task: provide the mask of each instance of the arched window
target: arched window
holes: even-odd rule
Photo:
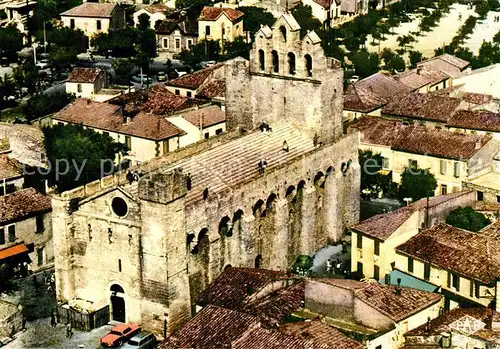
[[[265,70],[265,55],[263,49],[259,50],[259,62],[260,70],[263,71]]]
[[[124,293],[124,292],[123,288],[119,285],[117,284],[113,284],[110,288],[110,290],[111,292]]]
[[[306,72],[308,77],[312,77],[312,57],[308,54],[304,55],[305,61]]]
[[[288,66],[289,74],[294,75],[296,71],[295,56],[292,52],[288,53]]]
[[[262,210],[263,204],[264,206],[264,201],[260,199],[259,199],[253,207],[252,206],[253,215],[256,216],[260,214]]]
[[[228,236],[226,237],[232,236],[232,231],[230,226],[229,225],[229,221],[230,221],[229,217],[225,216],[221,219],[221,220],[219,224],[219,232],[220,236]]]
[[[262,255],[259,254],[255,259],[255,268],[261,268],[262,264]]]
[[[272,56],[273,70],[275,73],[279,73],[279,57],[277,51],[273,50],[272,52]]]
[[[287,31],[285,27],[286,26],[280,26],[280,28],[279,28],[283,38],[286,43],[287,37]]]

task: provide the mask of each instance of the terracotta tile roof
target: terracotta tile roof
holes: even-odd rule
[[[201,89],[201,90],[198,95],[200,97],[208,99],[211,99],[219,97],[220,98],[225,98],[226,86],[225,80],[214,80],[209,82]]]
[[[384,241],[387,239],[402,225],[416,212],[416,208],[409,206],[404,206],[394,211],[382,214],[378,214],[363,221],[351,228],[353,230],[377,239]]]
[[[212,106],[204,107],[200,108],[200,109],[187,112],[180,115],[186,120],[195,126],[199,127],[201,122],[202,129],[203,128],[211,126],[221,123],[226,122],[226,116],[224,111],[222,111],[220,107],[216,105],[210,105]]]
[[[493,96],[488,94],[465,92],[461,97],[461,99],[465,101],[470,103],[479,105],[489,103],[493,101]]]
[[[54,116],[53,119],[63,121],[74,124],[81,124],[88,127],[154,140],[163,140],[175,136],[184,134],[184,131],[178,128],[163,117],[155,114],[144,112],[140,112],[129,121],[131,122],[125,122],[121,112],[121,107],[116,105],[105,103],[101,103],[83,99],[77,99],[74,103],[70,104]]]
[[[472,208],[476,211],[483,211],[500,212],[500,203],[495,202],[477,201],[472,205]],[[500,224],[500,223],[499,219],[492,224]]]
[[[403,320],[410,316],[427,308],[441,300],[442,296],[437,294],[406,287],[401,287],[401,295],[396,293],[397,286],[351,280],[345,280],[329,278],[312,278],[311,281],[315,281],[346,289],[351,290],[356,298],[382,313],[394,321],[398,322]]]
[[[208,67],[193,73],[189,74],[183,76],[167,82],[168,86],[178,87],[195,90],[199,88],[212,74],[216,70],[224,67],[224,63],[219,63],[213,66]]]
[[[349,125],[350,128],[360,131],[360,142],[366,144],[372,144],[386,146],[390,147],[398,137],[401,130],[407,127],[400,121],[387,119],[376,117],[365,116],[360,118]]]
[[[442,54],[442,55],[434,57],[428,59],[418,63],[417,65],[426,65],[424,64],[433,60],[440,60],[451,65],[456,67],[460,69],[463,69],[470,65],[470,62],[449,54]]]
[[[280,331],[286,334],[298,336],[307,339],[309,339],[317,343],[329,345],[337,349],[361,349],[366,347],[358,342],[348,337],[338,330],[317,320],[313,320],[311,321],[307,321],[294,323],[290,323],[280,326]]]
[[[420,88],[426,85],[434,85],[445,80],[449,78],[449,76],[443,72],[426,67],[420,67],[396,75],[395,78],[399,81],[415,90]]]
[[[0,180],[14,178],[23,176],[23,174],[22,165],[17,160],[10,158],[7,155],[4,154],[0,155]]]
[[[0,250],[0,260],[3,260],[7,258],[15,256],[20,254],[29,252],[27,246],[23,243],[15,245]]]
[[[383,106],[389,102],[393,97],[408,93],[413,90],[412,88],[400,82],[393,77],[380,73],[375,74],[348,86],[344,94],[344,109],[362,112],[368,112]]]
[[[79,83],[94,83],[98,78],[101,74],[104,74],[104,71],[98,68],[93,68],[75,67],[72,71],[68,79],[68,82]]]
[[[313,340],[286,334],[276,331],[259,328],[251,331],[241,338],[236,341],[231,347],[233,349],[298,349],[296,348],[305,349],[338,349],[337,345],[328,345],[323,343],[319,343]]]
[[[168,20],[157,21],[155,24],[155,32],[158,34],[163,34],[167,35],[173,32],[178,28],[184,35],[198,36],[198,25],[197,21],[192,21],[188,20],[182,21],[175,19],[166,19]]]
[[[244,13],[236,9],[231,8],[219,7],[211,7],[205,6],[202,11],[198,19],[200,21],[216,21],[223,13],[227,16],[230,21],[234,22],[244,16]]]
[[[458,133],[436,129],[429,129],[419,126],[409,126],[400,131],[398,138],[394,141],[391,148],[394,150],[417,154],[427,155],[465,161],[469,159],[476,153],[488,142],[493,138],[488,135],[478,135],[462,133]]]
[[[424,93],[412,93],[393,99],[383,107],[382,114],[405,117],[408,118],[446,122],[458,107],[461,101],[457,98],[436,95]]]
[[[451,324],[459,320],[465,316],[469,316],[484,322],[488,318],[489,309],[485,307],[479,308],[456,308],[450,311],[446,312],[442,315],[430,321],[429,327],[427,323],[420,326],[406,333],[405,336],[419,336],[438,335],[444,332],[449,332]]]
[[[464,190],[454,193],[450,193],[443,195],[434,196],[432,197],[426,198],[421,199],[411,204],[410,206],[416,209],[424,209],[428,206],[429,208],[437,206],[445,203],[449,201],[454,200],[458,197],[463,195],[467,195],[473,191],[469,190],[464,189]]]
[[[383,285],[376,283],[369,283],[365,288],[355,291],[355,297],[361,300],[371,307],[376,309],[387,316],[395,322],[401,321],[425,309],[438,302],[442,299],[441,295],[406,287],[401,287],[401,295],[396,294],[396,286],[390,285]]]
[[[232,348],[231,344],[239,338],[246,332],[259,326],[258,319],[247,314],[213,305],[209,305],[201,310],[197,315],[184,326],[159,345],[158,349],[187,348],[197,348],[201,349],[206,348]]]
[[[242,311],[258,317],[262,323],[268,326],[277,326],[289,315],[296,311],[301,310],[305,294],[305,282],[300,282],[276,291],[263,298],[253,301],[243,307]]]
[[[95,3],[87,2],[82,4],[64,12],[60,14],[61,16],[80,17],[88,17],[107,18],[111,17],[113,12],[118,5],[114,3]]]
[[[435,91],[429,91],[428,93],[435,95],[447,96],[452,97],[456,95],[458,92],[458,94],[462,93],[462,90],[465,85],[466,84],[459,84],[455,85],[449,86],[443,89],[433,90]]]
[[[500,113],[495,113],[487,111],[458,110],[451,117],[448,121],[448,126],[475,130],[479,130],[495,132],[500,132]]]
[[[173,10],[166,5],[162,3],[156,3],[151,5],[150,5],[145,8],[146,11],[152,14],[155,13],[167,13],[172,11]]]
[[[245,268],[230,267],[226,269],[214,282],[199,295],[197,303],[201,305],[211,304],[236,310],[241,309],[246,302],[250,299],[252,295],[260,291],[262,288],[276,280],[284,280],[290,278],[281,272],[263,269]]]
[[[454,272],[471,279],[477,280],[485,284],[489,284],[497,279],[500,275],[500,241],[486,233],[475,233],[460,229],[443,223],[440,223],[420,233],[396,248],[397,252],[402,254],[411,256],[439,267]]]
[[[0,224],[10,222],[19,221],[32,215],[47,212],[51,210],[51,201],[50,197],[41,194],[31,187],[27,189],[23,189],[7,195],[0,197]]]
[[[316,3],[326,9],[330,9],[331,3],[332,5],[333,0],[312,0]]]
[[[126,113],[134,114],[140,111],[150,112],[159,115],[166,115],[189,107],[193,105],[193,102],[186,97],[178,96],[171,92],[162,84],[158,84],[149,89],[149,91],[143,90],[138,91],[121,95],[111,103],[118,105],[123,105]]]

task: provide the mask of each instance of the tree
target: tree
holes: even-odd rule
[[[401,183],[399,187],[397,196],[401,201],[405,198],[411,198],[413,202],[425,197],[434,196],[435,189],[437,188],[437,182],[433,174],[426,170],[417,167],[413,168],[405,168],[401,177]]]
[[[401,55],[395,55],[389,62],[389,64],[385,67],[394,73],[397,72],[401,72],[405,70],[406,66],[405,67],[405,62]]]
[[[474,210],[470,207],[460,207],[450,212],[446,219],[446,223],[454,226],[458,228],[465,229],[470,231],[477,232],[485,227],[492,222],[483,214]]]
[[[410,67],[411,69],[416,68],[417,64],[418,63],[424,60],[423,54],[421,52],[417,51],[409,51],[409,55]]]
[[[55,126],[43,128],[44,138],[44,144],[48,160],[51,165],[50,172],[48,178],[49,185],[56,186],[58,191],[63,191],[71,189],[100,178],[106,173],[110,173],[113,169],[115,160],[118,154],[125,154],[127,150],[124,144],[115,142],[109,135],[98,133],[90,129],[86,129],[79,125],[55,125]],[[59,168],[55,165],[59,163]]]
[[[219,61],[220,57],[220,46],[219,41],[209,40],[202,40],[197,44],[192,46],[190,50],[184,50],[175,57],[182,61],[184,65],[188,66],[195,70],[199,69],[201,61],[211,61],[209,60]]]
[[[356,74],[362,78],[375,74],[379,71],[379,64],[380,64],[378,55],[374,53],[369,53],[365,48],[356,52],[352,55],[351,60],[353,62]]]
[[[23,35],[14,25],[10,25],[0,29],[0,52],[8,55],[9,56],[15,56],[16,52],[22,49],[23,45]]]
[[[391,179],[389,175],[385,175],[380,173],[382,169],[383,158],[380,153],[374,153],[370,150],[364,151],[359,149],[359,162],[361,170],[361,191],[365,196],[372,197],[376,197],[379,192],[388,193],[391,185]]]
[[[406,49],[412,42],[415,42],[415,38],[411,35],[402,35],[404,36],[399,36],[397,39],[397,41],[402,49]]]
[[[299,24],[301,28],[301,34],[304,35],[307,31],[318,30],[321,26],[321,22],[317,18],[313,17],[312,10],[311,6],[300,4],[292,10],[292,14]]]
[[[137,65],[135,61],[131,59],[118,59],[120,60],[115,60],[113,63],[113,67],[116,74],[118,76],[122,78],[124,78],[120,80],[125,80],[127,85],[131,84],[130,83],[130,80],[134,73],[137,67]]]
[[[223,58],[224,60],[231,59],[237,57],[241,57],[249,59],[249,55],[251,48],[251,44],[246,43],[246,40],[242,37],[238,37],[232,42],[226,42],[224,46],[224,53]]]
[[[396,55],[392,50],[388,48],[384,48],[381,53],[381,57],[384,62],[385,65],[388,66],[390,62]]]
[[[31,97],[23,108],[23,112],[26,117],[29,121],[38,118],[54,113],[60,110],[67,105],[75,100],[75,96],[71,94],[67,94],[64,92],[57,92],[50,95],[44,94],[36,94]]]
[[[7,108],[10,104],[8,100],[9,96],[15,96],[16,94],[16,87],[14,82],[10,76],[8,75],[3,75],[5,76],[0,76],[0,110]]]
[[[22,87],[26,87],[29,93],[35,93],[39,89],[40,79],[39,73],[36,67],[33,62],[29,60],[14,68],[12,76],[16,86],[20,91]]]
[[[245,30],[251,32],[252,38],[259,29],[260,29],[261,25],[266,25],[271,26],[276,20],[274,16],[269,12],[264,9],[252,6],[248,7],[240,7],[237,9],[245,14],[243,18]]]
[[[145,30],[149,28],[150,28],[150,17],[145,12],[138,17],[139,21],[138,28],[141,30]]]
[[[49,50],[54,49],[56,50],[62,48],[67,49],[73,51],[75,55],[79,53],[85,52],[87,44],[87,39],[85,35],[81,30],[77,29],[76,30],[66,27],[62,27],[60,28],[55,28],[47,32],[47,40],[49,43]]]
[[[479,16],[482,19],[486,18],[487,14],[490,10],[489,4],[488,1],[480,1],[476,3],[475,7],[475,11]]]
[[[186,11],[188,17],[195,20],[198,18],[204,6],[211,6],[212,2],[209,0],[175,0],[175,5],[177,9],[182,9]]]

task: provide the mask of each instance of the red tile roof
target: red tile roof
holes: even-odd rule
[[[22,166],[17,160],[9,158],[7,155],[3,154],[1,155],[0,156],[0,179],[9,179],[22,176],[23,175]]]
[[[395,78],[399,81],[409,86],[413,89],[418,89],[426,85],[432,86],[449,78],[449,76],[443,72],[426,67],[420,67],[396,75]]]
[[[305,293],[305,282],[300,282],[276,291],[260,299],[254,300],[242,308],[242,311],[257,316],[261,322],[268,326],[278,326],[286,317],[294,312],[302,309]]]
[[[107,18],[111,17],[113,12],[118,5],[114,3],[96,3],[86,2],[78,6],[72,8],[60,14],[61,16],[78,17],[86,17]]]
[[[438,335],[444,332],[450,332],[450,325],[464,317],[469,316],[484,322],[488,318],[489,309],[485,307],[479,308],[456,308],[447,312],[440,316],[430,321],[429,326],[427,323],[420,326],[406,333],[405,336],[423,336]]]
[[[219,97],[223,98],[224,97],[225,97],[226,88],[226,84],[224,80],[214,80],[212,81],[207,83],[202,89],[199,93],[198,96],[202,98],[211,99]]]
[[[434,121],[447,122],[450,117],[458,107],[461,101],[457,98],[424,93],[411,93],[393,99],[383,107],[382,114],[404,117],[406,118],[419,119]]]
[[[493,101],[493,96],[488,94],[465,92],[461,97],[461,99],[465,101],[470,103],[479,105],[489,103]]]
[[[135,116],[130,119],[130,122],[126,122],[121,112],[121,107],[116,105],[105,103],[101,103],[83,99],[77,99],[75,102],[69,105],[55,115],[53,119],[75,124],[80,124],[89,127],[152,140],[162,140],[185,134],[185,132],[178,128],[163,117],[152,113],[140,112]]]
[[[181,349],[192,348],[232,348],[231,344],[249,330],[255,329],[260,326],[257,318],[244,313],[220,307],[213,305],[209,305],[201,310],[197,315],[184,326],[159,345],[159,349],[167,349],[177,348]]]
[[[226,121],[226,116],[224,111],[222,111],[220,107],[216,105],[211,105],[211,106],[199,108],[199,109],[180,114],[185,120],[198,127],[200,126],[200,122],[203,128],[215,125]]]
[[[366,347],[355,340],[351,339],[335,328],[316,320],[311,321],[308,321],[284,324],[285,325],[280,326],[280,331],[287,334],[296,336],[311,340],[317,343],[332,346],[337,349],[361,349]]]
[[[296,348],[305,349],[338,349],[339,347],[335,345],[328,345],[323,343],[319,343],[313,340],[304,338],[297,336],[285,334],[280,332],[261,328],[249,331],[250,332],[236,341],[231,347],[233,349],[298,349]]]
[[[25,244],[21,242],[21,244],[16,245],[2,249],[0,251],[0,260],[3,260],[7,258],[15,256],[20,254],[29,252],[29,251]]]
[[[470,65],[470,62],[467,61],[455,56],[448,54],[442,54],[442,55],[434,57],[428,59],[418,63],[417,65],[425,65],[425,63],[435,60],[440,60],[446,63],[454,66],[458,68],[463,69]]]
[[[124,105],[125,112],[132,114],[141,111],[150,112],[159,115],[167,115],[176,111],[187,108],[193,105],[193,102],[186,97],[178,96],[171,92],[163,84],[159,84],[152,87],[147,91],[143,90],[138,91],[121,95],[114,101],[112,103]]]
[[[411,126],[405,125],[401,122],[377,117],[363,117],[351,124],[350,128],[360,130],[360,139],[361,143],[391,147],[391,149],[412,153],[446,158],[460,160],[466,160],[473,156],[483,146],[490,141],[492,137],[488,135],[480,135],[451,132],[447,130],[426,128],[425,126]],[[446,142],[442,141],[446,138]]]
[[[316,3],[326,9],[330,9],[331,5],[333,1],[334,0],[312,0]]]
[[[416,212],[415,208],[409,206],[405,206],[394,211],[387,213],[376,215],[367,219],[351,228],[356,232],[361,233],[380,240],[384,241],[387,239],[402,225]]]
[[[490,141],[492,137],[488,135],[478,135],[452,132],[436,129],[429,129],[419,126],[410,126],[400,131],[398,138],[394,141],[391,148],[395,150],[411,153],[440,157],[457,160],[468,160],[481,149],[484,145]]]
[[[230,267],[226,269],[214,282],[199,295],[197,303],[201,305],[213,304],[233,309],[240,309],[249,298],[255,293],[259,292],[262,288],[276,280],[292,279],[282,272],[263,269],[245,268]]]
[[[223,13],[227,16],[230,21],[234,22],[244,16],[244,13],[236,9],[231,8],[219,7],[211,7],[205,6],[202,11],[198,19],[200,21],[216,21]]]
[[[395,322],[399,322],[429,307],[443,299],[441,295],[406,287],[400,287],[402,293],[398,294],[396,293],[397,286],[351,280],[328,279],[322,278],[314,278],[309,280],[328,284],[346,289],[351,290],[356,298],[382,313]]]
[[[500,132],[500,113],[495,113],[487,111],[458,110],[451,117],[448,121],[448,126],[474,130],[480,130],[494,132]]]
[[[182,76],[173,80],[171,80],[166,84],[169,86],[184,88],[194,90],[198,89],[212,74],[216,70],[224,67],[224,63],[220,63],[215,65],[198,71],[193,73]]]
[[[98,79],[101,74],[104,74],[104,71],[98,68],[93,68],[75,67],[72,71],[68,79],[68,82],[79,83],[93,83]]]
[[[406,287],[401,287],[401,293],[399,296],[396,292],[397,286],[389,285],[383,285],[376,283],[369,283],[365,288],[355,291],[355,296],[371,307],[376,309],[387,316],[395,322],[401,321],[429,307],[443,299],[441,295]]]
[[[377,73],[375,74],[348,86],[344,94],[344,109],[362,112],[368,112],[383,106],[390,101],[393,97],[408,93],[414,89],[400,82],[392,76],[389,76],[382,73]]]
[[[500,241],[486,233],[474,233],[442,223],[440,223],[418,234],[396,248],[397,252],[429,263],[438,267],[481,282],[485,284],[490,284],[500,277]]]
[[[349,125],[350,129],[360,130],[360,143],[381,145],[390,147],[398,137],[400,131],[408,126],[405,125],[400,121],[375,117],[371,117],[365,116],[353,122]]]
[[[34,215],[51,211],[51,201],[50,197],[41,194],[31,187],[27,189],[23,189],[7,195],[0,197],[0,224],[11,222],[19,221]]]

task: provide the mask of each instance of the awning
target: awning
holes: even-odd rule
[[[23,254],[27,254],[29,251],[27,247],[24,243],[23,243],[16,245],[0,250],[0,260],[8,259],[9,258]]]

